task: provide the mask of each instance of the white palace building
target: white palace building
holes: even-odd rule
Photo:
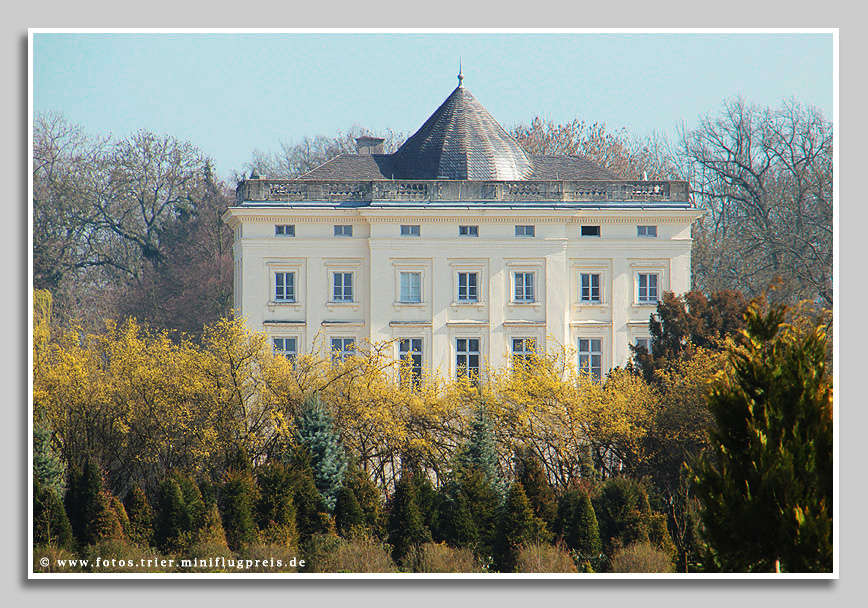
[[[384,155],[382,138],[359,137],[356,154],[342,154],[293,181],[254,176],[238,184],[235,204],[223,217],[234,231],[235,308],[253,330],[267,332],[274,349],[289,356],[324,348],[342,357],[358,345],[394,340],[394,357],[411,357],[416,371],[426,368],[444,374],[481,372],[533,347],[567,345],[576,349],[576,364],[600,376],[631,358],[629,345],[649,339],[648,320],[663,291],[685,292],[691,285],[691,225],[702,213],[689,204],[687,182],[623,180],[580,156],[536,156],[526,153],[460,82],[459,86],[396,153]]]

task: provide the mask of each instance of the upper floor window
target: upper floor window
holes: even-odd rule
[[[478,226],[474,225],[459,225],[459,236],[478,237]]]
[[[422,338],[407,338],[399,340],[399,355],[402,365],[402,373],[410,375],[408,379],[402,375],[402,381],[410,380],[414,387],[418,385],[421,379],[422,369]]]
[[[478,302],[478,273],[466,273],[462,272],[458,274],[458,302]]]
[[[638,225],[637,228],[637,236],[642,237],[657,237],[657,225]]]
[[[600,236],[601,234],[599,225],[582,225],[581,228],[581,236]]]
[[[287,359],[294,360],[297,355],[297,338],[293,337],[289,338],[273,338],[273,353],[285,356]]]
[[[275,283],[274,300],[281,302],[296,302],[295,283],[295,272],[277,272],[275,275]]]
[[[480,362],[480,338],[458,338],[456,341],[456,368],[459,376],[467,376],[473,379],[478,378]]]
[[[420,236],[420,225],[401,225],[401,233],[400,231],[401,236]]]
[[[534,272],[516,272],[514,275],[514,302],[535,302],[534,287]]]
[[[295,237],[295,225],[275,225],[275,236],[286,236]]]
[[[635,346],[638,348],[644,348],[645,351],[649,353],[651,352],[651,338],[641,337],[635,339]]]
[[[351,338],[331,338],[331,347],[334,360],[344,361],[348,357],[355,355],[355,339]]]
[[[334,225],[334,236],[347,237],[351,237],[353,234],[353,225]]]
[[[515,237],[535,237],[535,226],[531,225],[515,225]]]
[[[348,272],[335,272],[333,275],[333,289],[332,300],[335,302],[353,302],[353,274]]]
[[[597,379],[601,379],[602,369],[602,339],[592,339],[578,338],[578,358],[579,370],[590,374]]]
[[[582,302],[599,303],[601,300],[600,285],[600,273],[580,273],[580,301]]]
[[[641,303],[656,303],[658,300],[658,275],[649,273],[640,273],[638,276],[638,301]]]
[[[419,303],[422,301],[421,294],[421,273],[417,272],[400,272],[400,302],[407,303]]]

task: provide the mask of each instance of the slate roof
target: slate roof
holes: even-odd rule
[[[366,155],[344,154],[330,160],[298,178],[300,180],[318,180],[353,181],[403,179],[426,180],[446,179],[455,180],[492,181],[612,180],[620,178],[585,158],[574,156],[532,156],[526,153],[515,139],[508,134],[466,88],[459,85],[413,136],[408,139],[395,154],[387,155]]]

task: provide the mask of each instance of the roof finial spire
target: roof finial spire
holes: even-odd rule
[[[459,87],[463,87],[463,81],[464,75],[463,77],[461,62],[461,58],[459,58],[459,72],[457,77],[459,82]]]

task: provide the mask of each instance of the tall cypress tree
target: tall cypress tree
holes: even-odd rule
[[[392,546],[392,557],[395,562],[401,564],[409,552],[411,547],[432,541],[431,533],[425,525],[417,502],[415,486],[409,477],[402,477],[397,483],[391,501],[387,525],[388,541]]]
[[[310,455],[311,465],[316,486],[322,497],[323,503],[329,513],[333,512],[348,464],[338,433],[334,431],[333,419],[317,395],[306,401],[303,409],[296,422],[297,440],[306,447]]]
[[[554,527],[566,546],[577,553],[581,561],[593,564],[599,557],[601,550],[601,544],[598,523],[592,504],[587,492],[579,488],[570,488],[564,493],[559,502],[557,514]]]
[[[513,572],[516,568],[518,557],[521,547],[524,543],[540,540],[540,536],[544,533],[544,523],[534,515],[521,484],[517,482],[510,486],[500,516],[497,528],[497,536],[495,544],[495,567],[502,572]]]
[[[124,503],[129,521],[130,528],[129,537],[132,542],[144,546],[150,545],[153,541],[153,526],[154,514],[146,495],[139,485],[135,485],[125,498]]]
[[[694,488],[703,506],[702,513],[705,533],[718,567],[726,571],[828,572],[832,570],[832,390],[825,376],[826,337],[821,320],[807,328],[785,323],[788,310],[784,305],[771,306],[765,313],[763,301],[753,301],[745,315],[746,327],[738,346],[730,348],[727,375],[714,381],[707,401],[717,425],[710,433],[712,454],[701,459],[695,469]]]
[[[536,516],[545,522],[547,527],[551,529],[555,518],[557,507],[556,497],[549,483],[538,457],[530,449],[526,449],[518,451],[518,472],[517,479],[521,484]]]
[[[256,479],[258,494],[255,511],[257,524],[263,535],[268,541],[275,544],[290,545],[297,541],[296,510],[292,497],[292,486],[289,472],[286,466],[281,463],[270,463],[259,467],[256,471]]]
[[[499,490],[497,470],[497,454],[493,428],[493,424],[488,413],[488,408],[481,399],[474,408],[474,417],[470,425],[470,434],[466,445],[459,456],[459,467],[464,468],[474,468],[478,470],[485,476],[486,480]]]
[[[252,476],[246,471],[231,470],[226,473],[225,478],[220,488],[220,495],[219,504],[223,527],[229,548],[236,552],[257,539],[257,529],[254,519],[254,504],[256,500],[256,490]]]
[[[343,537],[348,538],[363,535],[367,527],[366,524],[364,514],[352,488],[346,485],[339,491],[335,509],[335,523],[337,531]]]
[[[609,479],[601,486],[599,494],[593,499],[593,508],[597,518],[604,553],[610,557],[618,546],[625,546],[638,542],[647,542],[649,538],[649,531],[651,511],[647,493],[641,483],[627,478],[619,477]]]
[[[83,469],[75,467],[70,471],[64,503],[75,540],[84,546],[95,542],[92,527],[95,518],[100,504],[100,494],[104,491],[104,487],[101,473],[93,459],[87,458]]]

